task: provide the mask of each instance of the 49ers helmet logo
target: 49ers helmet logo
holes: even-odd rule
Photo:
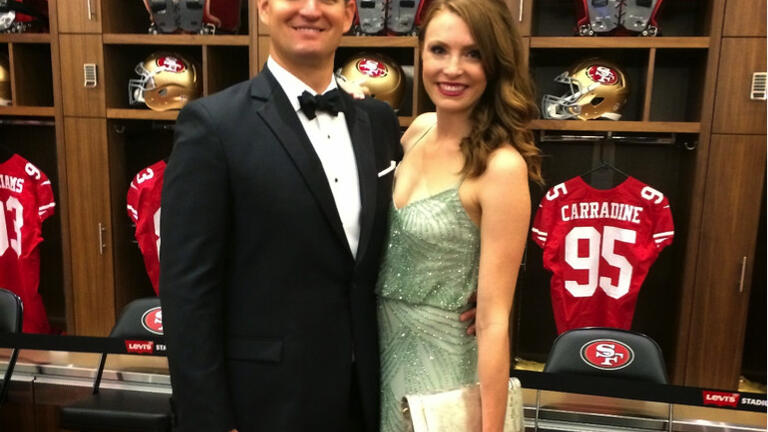
[[[144,312],[141,319],[142,325],[146,330],[154,334],[163,335],[162,312],[159,306],[150,309]]]
[[[634,352],[629,346],[619,341],[607,339],[599,339],[588,342],[582,346],[580,351],[582,360],[589,365],[596,368],[606,370],[616,370],[621,369],[631,364],[634,359]]]
[[[610,67],[603,65],[591,65],[587,70],[587,74],[592,81],[597,82],[604,85],[612,85],[617,83],[618,79],[618,74]]]
[[[180,73],[186,70],[186,66],[185,66],[183,61],[175,57],[171,56],[162,56],[156,59],[157,65],[167,71],[176,73]]]
[[[356,65],[357,69],[363,74],[373,78],[378,78],[387,76],[388,72],[387,66],[385,64],[374,59],[366,58],[361,58]]]

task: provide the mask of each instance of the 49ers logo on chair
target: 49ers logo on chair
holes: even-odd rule
[[[591,80],[600,83],[604,85],[611,85],[617,83],[618,79],[618,74],[610,67],[603,65],[591,65],[587,70],[587,74]]]
[[[161,307],[158,306],[150,309],[145,312],[142,316],[142,326],[148,331],[154,334],[163,335],[162,314]]]
[[[581,347],[581,357],[585,363],[596,368],[606,370],[616,370],[621,369],[631,364],[634,359],[634,352],[629,346],[619,341],[607,339],[599,339],[588,342]]]
[[[179,59],[175,57],[171,56],[162,56],[156,59],[157,65],[167,71],[176,73],[180,73],[186,70],[184,63]]]
[[[374,59],[366,58],[362,58],[356,63],[356,68],[363,74],[373,78],[378,78],[387,76],[388,72],[388,68],[385,64]]]

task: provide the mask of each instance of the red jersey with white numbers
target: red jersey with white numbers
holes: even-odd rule
[[[591,187],[580,177],[575,177],[550,189],[539,205],[532,229],[532,238],[543,250],[543,266],[552,272],[551,295],[555,320],[559,333],[575,328],[597,326],[630,329],[640,288],[652,264],[662,249],[672,242],[674,234],[672,217],[668,201],[662,193],[632,177],[612,189],[601,190]]]
[[[0,286],[17,294],[23,302],[23,333],[52,333],[42,299],[38,292],[40,276],[40,257],[38,245],[43,241],[41,233],[42,222],[54,213],[55,207],[51,183],[45,174],[21,156],[15,154],[0,165]]]
[[[132,181],[127,194],[127,213],[136,225],[135,236],[143,256],[146,270],[156,294],[159,292],[158,284],[159,278],[160,222],[161,206],[161,192],[163,181],[163,176],[166,165],[166,161],[160,161],[139,172]]]

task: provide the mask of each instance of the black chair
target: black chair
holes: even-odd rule
[[[617,378],[662,384],[667,384],[668,380],[662,351],[656,342],[646,335],[636,332],[611,328],[591,327],[571,330],[563,333],[556,338],[551,349],[544,369],[545,373],[575,374]],[[538,430],[538,424],[540,404],[540,391],[537,391],[535,420],[535,430]],[[668,429],[671,431],[672,405],[669,404]]]
[[[71,405],[62,407],[60,413],[60,428],[86,432],[97,431],[130,432],[161,432],[170,431],[172,419],[168,395],[141,391],[106,389],[99,389],[107,354],[103,352],[94,382],[92,395]],[[135,338],[139,339],[156,336],[141,323],[146,312],[160,306],[159,297],[137,299],[125,307],[111,333],[110,337],[129,339]]]
[[[665,364],[661,350],[657,343],[649,337],[640,333],[618,329],[593,327],[570,330],[558,336],[554,342],[546,363],[544,372],[604,376],[664,384],[668,383]],[[593,348],[599,361],[595,363],[589,361],[590,353],[587,353],[590,343],[597,343]],[[629,346],[629,354],[624,353],[620,345],[615,342]],[[599,347],[601,341],[606,341],[603,347]]]
[[[0,288],[0,333],[19,333],[22,331],[23,313],[23,307],[21,299],[14,293],[5,289]],[[13,348],[11,354],[0,388],[0,407],[5,402],[10,385],[10,381],[18,356],[18,349]]]

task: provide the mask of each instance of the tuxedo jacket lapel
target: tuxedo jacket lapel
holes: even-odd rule
[[[264,102],[257,110],[257,114],[261,117],[290,156],[321,209],[332,229],[345,248],[349,250],[348,243],[335,203],[333,196],[321,163],[292,106],[274,78],[266,68],[251,82],[251,96]]]
[[[365,253],[371,236],[375,214],[376,200],[376,181],[375,156],[370,121],[368,115],[361,109],[355,106],[351,97],[342,91],[342,102],[349,132],[354,151],[357,167],[361,198],[360,235],[356,257],[356,261],[360,262]]]

